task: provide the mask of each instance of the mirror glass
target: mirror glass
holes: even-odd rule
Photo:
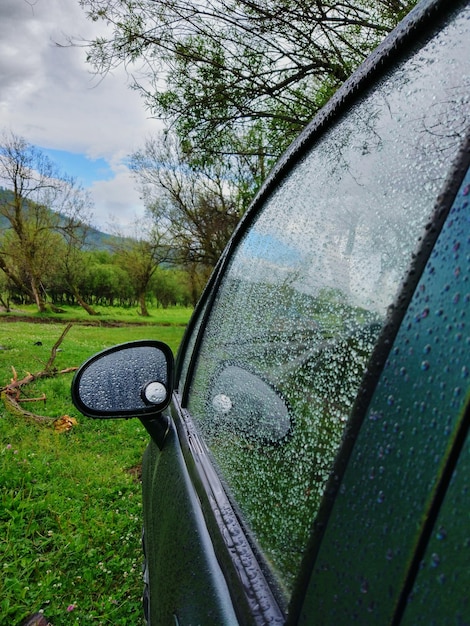
[[[149,415],[158,413],[168,404],[172,390],[172,368],[173,358],[170,350],[166,345],[159,342],[146,341],[123,344],[102,352],[88,360],[78,371],[72,385],[73,400],[79,410],[86,415],[93,417],[109,417]]]

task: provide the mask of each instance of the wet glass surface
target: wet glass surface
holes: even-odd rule
[[[432,252],[391,350],[346,470],[318,553],[306,602],[304,623],[309,623],[307,615],[316,615],[321,624],[359,623],[363,624],[396,623],[395,611],[406,591],[406,580],[412,563],[420,571],[418,579],[421,601],[419,610],[410,612],[410,623],[432,624],[434,617],[449,615],[438,624],[464,624],[458,618],[462,611],[468,615],[468,519],[468,480],[461,474],[466,465],[465,452],[437,525],[446,530],[448,543],[438,548],[433,538],[422,562],[419,549],[427,524],[440,504],[440,488],[446,484],[449,464],[468,425],[468,405],[470,393],[469,362],[470,339],[467,321],[470,298],[468,287],[470,272],[470,171],[458,192],[453,206]],[[441,611],[435,613],[425,600],[434,588],[430,566],[437,568],[446,550],[446,569],[457,575],[464,559],[467,572],[459,581],[452,593],[443,589],[436,603],[442,602]],[[413,622],[412,615],[422,614],[421,622]],[[411,597],[409,607],[416,606]]]
[[[391,73],[316,145],[270,198],[237,249],[220,288],[206,329],[190,391],[188,406],[205,439],[220,474],[286,592],[290,592],[334,460],[369,357],[432,212],[437,197],[461,143],[469,111],[468,40],[468,15],[464,14]],[[243,407],[243,396],[249,399],[250,411]]]
[[[110,417],[114,414],[147,408],[150,404],[142,399],[142,393],[145,387],[150,383],[160,382],[168,388],[166,355],[160,350],[152,346],[140,346],[136,347],[128,347],[110,352],[86,365],[79,380],[78,393],[84,406],[94,411],[100,411],[108,413]],[[165,397],[158,402],[164,402]]]

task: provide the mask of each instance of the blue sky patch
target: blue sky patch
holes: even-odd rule
[[[77,179],[84,187],[90,187],[95,181],[102,181],[114,179],[114,174],[106,160],[102,158],[96,159],[91,159],[86,156],[87,155],[60,150],[41,148],[39,149],[52,160],[62,172]]]

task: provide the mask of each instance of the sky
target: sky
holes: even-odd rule
[[[103,79],[93,75],[92,68],[85,61],[85,49],[77,47],[58,47],[55,42],[66,44],[68,37],[85,40],[94,37],[102,27],[87,20],[78,0],[0,0],[0,131],[12,132],[44,151],[64,173],[74,177],[90,194],[94,204],[92,225],[106,232],[112,232],[117,228],[122,232],[131,234],[134,220],[144,214],[144,208],[134,181],[126,164],[129,155],[144,144],[145,139],[158,131],[159,123],[150,117],[139,94],[129,88],[129,79],[124,70],[117,70]]]

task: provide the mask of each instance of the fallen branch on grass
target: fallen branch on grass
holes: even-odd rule
[[[21,398],[22,388],[36,380],[43,378],[48,378],[75,371],[78,367],[71,367],[59,370],[53,367],[59,346],[72,326],[70,322],[66,327],[57,341],[51,349],[51,354],[43,370],[34,374],[27,372],[23,378],[19,379],[15,369],[12,365],[13,377],[9,384],[0,389],[1,398],[9,412],[17,416],[34,421],[40,424],[46,424],[50,425],[57,431],[61,432],[70,430],[77,422],[75,418],[65,415],[55,418],[39,415],[26,410],[20,406],[21,402],[47,401],[45,394],[38,398]]]

